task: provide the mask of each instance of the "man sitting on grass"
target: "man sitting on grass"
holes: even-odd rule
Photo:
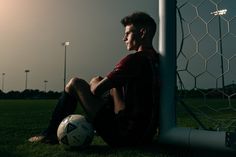
[[[52,115],[48,128],[40,135],[31,137],[28,141],[32,142],[53,143],[58,143],[56,133],[59,125],[63,118],[75,112],[78,101],[86,113],[88,121],[92,123],[96,131],[103,139],[107,143],[112,146],[127,146],[142,145],[151,142],[156,132],[158,126],[159,86],[158,63],[159,65],[158,55],[154,49],[152,43],[156,30],[156,24],[153,18],[147,14],[142,12],[137,12],[125,17],[121,21],[125,29],[123,40],[125,43],[128,51],[135,51],[135,53],[130,54],[123,58],[107,76],[103,78],[99,76],[95,77],[88,83],[80,78],[74,78],[69,81],[65,88],[65,90],[58,102]]]

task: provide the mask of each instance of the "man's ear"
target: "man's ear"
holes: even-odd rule
[[[140,35],[142,39],[146,36],[147,33],[147,29],[145,28],[141,28],[140,31]]]

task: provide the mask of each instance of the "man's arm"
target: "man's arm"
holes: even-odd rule
[[[101,95],[108,90],[112,88],[113,88],[111,81],[107,78],[108,77],[103,78],[99,76],[98,77],[94,77],[90,82],[90,89],[93,94],[99,96]]]

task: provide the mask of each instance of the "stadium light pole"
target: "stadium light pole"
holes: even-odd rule
[[[26,75],[25,84],[25,91],[27,88],[28,77],[28,73],[31,71],[27,69],[28,70],[25,70]]]
[[[47,89],[47,85],[48,81],[46,80],[44,80],[44,90],[46,94]]]
[[[225,15],[227,11],[227,9],[221,9],[223,10],[218,10],[210,13],[214,15],[214,16],[218,16],[219,26],[218,24],[219,32],[219,38],[220,38],[219,42],[220,46],[219,44],[220,53],[221,57],[220,56],[221,64],[221,68],[222,82],[222,86],[223,92],[225,91],[225,87],[224,74],[223,55],[222,39],[222,35],[221,22],[221,16]],[[224,98],[224,95],[223,96]]]
[[[2,92],[4,92],[4,85],[5,73],[2,73]]]
[[[63,45],[65,49],[64,60],[64,83],[63,90],[65,90],[66,82],[66,58],[67,50],[67,46],[69,46],[70,42],[68,41],[65,42],[61,44]]]

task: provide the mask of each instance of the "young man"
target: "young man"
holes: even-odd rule
[[[148,14],[141,12],[136,12],[122,19],[121,22],[125,28],[125,32],[123,40],[125,43],[128,51],[135,51],[135,53],[130,54],[123,58],[107,76],[103,78],[99,76],[93,78],[89,83],[79,78],[74,78],[70,80],[65,89],[65,91],[59,100],[53,113],[48,129],[40,135],[32,137],[28,140],[31,142],[58,143],[56,135],[57,128],[62,119],[71,114],[75,111],[77,103],[81,104],[86,113],[88,119],[93,125],[98,134],[111,146],[129,146],[145,144],[151,141],[156,132],[158,125],[159,87],[158,77],[158,55],[151,44],[156,31],[156,23]]]

